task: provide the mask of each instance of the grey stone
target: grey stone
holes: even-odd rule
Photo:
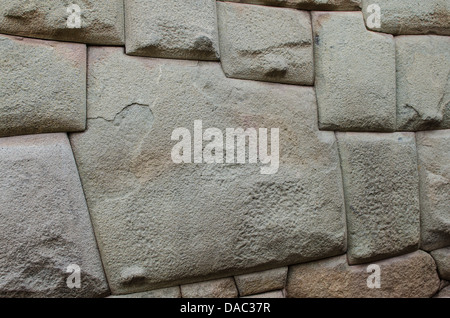
[[[349,266],[344,255],[320,261],[291,266],[289,270],[286,289],[286,297],[291,298],[426,298],[431,297],[438,291],[440,283],[432,256],[422,251],[417,251],[413,253],[381,261],[371,264]],[[380,288],[368,288],[368,282],[375,282],[372,276],[374,272],[368,265],[378,265],[380,270]]]
[[[0,186],[2,193],[0,197],[0,248],[0,297],[102,297],[107,295],[109,291],[103,270],[76,166],[68,139],[66,134],[43,134],[0,138]],[[75,282],[67,271],[71,264],[80,266],[80,288],[70,289],[66,282]]]
[[[450,286],[448,286],[437,293],[433,298],[450,298]]]
[[[450,127],[450,38],[442,36],[417,36],[396,36],[397,82],[397,129],[412,131],[434,129],[446,129]]]
[[[448,248],[444,248],[436,250],[431,252],[431,254],[435,261],[437,266],[440,278],[444,280],[450,280],[450,247],[446,247]]]
[[[450,130],[436,130],[438,131],[419,132],[416,134],[418,154],[420,185],[421,219],[421,248],[428,251],[450,246],[450,164],[449,160],[450,156]]]
[[[156,0],[125,0],[126,42],[126,54],[135,55],[181,59],[210,60],[219,60],[219,52],[216,9],[215,0],[166,0],[162,1]]]
[[[414,133],[394,133],[390,134],[376,133],[337,133],[343,177],[347,216],[348,240],[348,256],[350,264],[363,263],[394,256],[414,250],[418,248],[420,233],[419,184],[415,138]]]
[[[279,6],[299,9],[310,10],[360,10],[361,4],[361,0],[226,0],[228,2],[236,2],[243,3],[264,5]],[[219,0],[224,2],[225,0]]]
[[[70,136],[111,288],[114,294],[130,293],[267,269],[340,254],[346,250],[345,216],[337,144],[333,133],[318,131],[314,88],[230,79],[225,77],[219,63],[145,58],[124,55],[122,48],[106,47],[89,48],[88,129],[83,133],[75,133]],[[261,174],[262,163],[231,164],[175,164],[171,158],[171,150],[177,142],[170,139],[175,128],[184,127],[192,133],[194,120],[202,120],[204,128],[216,127],[226,134],[226,128],[279,128],[280,162],[278,171],[273,174]]]
[[[284,294],[282,290],[276,290],[278,291],[273,291],[259,294],[242,297],[240,298],[285,298]]]
[[[362,0],[362,9],[365,16],[365,20],[367,25],[367,19],[375,12],[367,9],[371,5],[376,4],[380,7],[381,19],[381,27],[371,26],[368,23],[368,28],[373,30],[397,35],[428,34],[450,35],[450,2],[447,0],[403,0],[399,1],[387,0]]]
[[[0,35],[0,136],[7,136],[38,133],[70,131],[80,131],[85,129],[86,121],[86,46],[82,44],[77,44],[38,40],[9,36]]]
[[[123,0],[73,0],[69,1],[65,0],[0,0],[0,33],[47,39],[105,45],[124,45],[124,23]],[[80,9],[80,24],[76,24],[78,14],[73,11],[73,5],[79,6],[74,10]]]
[[[321,129],[347,131],[391,131],[395,130],[396,111],[395,46],[393,36],[367,31],[364,25],[362,14],[358,12],[312,12],[315,46],[314,50],[315,60],[317,101],[319,109],[319,125]]]
[[[185,285],[181,285],[181,292],[183,298],[237,298],[238,294],[233,278],[225,278],[221,279],[189,284]]]
[[[161,289],[153,290],[145,292],[122,295],[117,295],[107,297],[109,298],[181,298],[181,291],[179,286],[174,286],[176,287],[170,287]]]
[[[314,81],[313,49],[310,13],[292,9],[217,2],[221,63],[226,76],[234,78],[247,79],[294,84],[313,85]]]
[[[285,284],[288,269],[287,267],[283,267],[265,271],[252,273],[243,275],[235,276],[235,280],[240,296],[245,296],[249,295],[258,294],[279,289],[283,289]]]

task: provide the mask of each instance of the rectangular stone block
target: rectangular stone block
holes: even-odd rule
[[[294,84],[313,85],[314,81],[313,50],[310,15],[308,12],[284,8],[278,8],[240,4],[218,2],[217,4],[222,67],[227,77]]]
[[[345,217],[340,169],[336,141],[333,133],[318,131],[314,88],[230,79],[225,77],[219,63],[144,58],[125,55],[121,48],[92,46],[89,50],[88,130],[70,135],[111,288],[115,294],[135,292],[277,267],[340,254],[346,250]],[[231,160],[227,161],[225,152],[227,130],[241,128],[251,135],[254,128],[262,145],[267,145],[262,136],[266,127],[273,160],[271,165],[263,155],[250,162],[247,146],[244,163],[236,163],[236,151],[229,151]],[[186,145],[180,162],[180,141],[197,138],[205,133],[204,142],[198,140],[194,149]],[[209,141],[213,131],[219,142],[214,148]]]
[[[367,27],[371,30],[398,35],[416,35],[427,34],[450,35],[450,2],[447,0],[403,0],[399,1],[387,0],[362,0],[362,10],[364,14]],[[373,13],[379,13],[380,24],[373,23],[375,17]],[[374,8],[375,4],[379,8]]]
[[[235,276],[235,280],[240,296],[244,296],[264,293],[265,292],[272,291],[284,288],[285,283],[288,269],[287,267],[283,267],[270,270]]]
[[[437,129],[450,129],[450,37],[440,36],[423,36],[417,35],[415,36],[399,36],[395,38],[396,44],[397,76],[397,130],[410,131]]]
[[[448,246],[450,245],[450,138],[450,130],[436,130],[438,131],[419,132],[415,135],[417,139],[420,185],[421,221],[421,248],[427,251],[430,251]]]
[[[101,45],[124,45],[124,23],[123,0],[73,0],[69,1],[63,0],[34,0],[30,1],[24,0],[0,0],[0,33],[54,40],[78,42]]]
[[[315,44],[314,50],[315,60],[316,91],[319,110],[319,125],[321,129],[345,131],[394,131],[396,122],[396,96],[395,51],[394,38],[390,35],[380,34],[366,30],[361,12],[312,12],[313,31]]]
[[[282,290],[277,290],[279,291],[275,291],[267,292],[259,294],[246,296],[240,298],[259,298],[263,299],[276,298],[285,298],[284,294]]]
[[[361,0],[221,0],[219,1],[235,2],[253,4],[285,7],[308,10],[360,10]]]
[[[289,269],[286,291],[286,297],[291,298],[430,298],[438,291],[440,282],[433,259],[430,255],[422,251],[416,252],[370,264],[350,266],[347,264],[345,255],[310,263],[292,266]],[[379,283],[377,287],[377,275],[379,275]]]
[[[0,136],[8,136],[28,134],[84,130],[86,123],[86,45],[38,40],[4,35],[0,35],[0,101]]]
[[[414,133],[394,133],[390,134],[374,133],[337,133],[341,160],[347,216],[348,240],[348,258],[350,264],[364,263],[398,255],[412,251],[418,248],[420,232],[419,185],[417,166],[417,159]]]
[[[89,297],[104,297],[110,292],[105,278],[76,165],[67,135],[60,133],[0,138],[0,187],[2,194],[0,198],[0,297],[12,297],[16,298],[31,297],[45,298],[50,297]],[[79,273],[80,285],[77,285],[77,272]]]
[[[180,286],[183,299],[184,298],[237,298],[238,294],[233,278],[225,278],[221,279],[189,284]]]
[[[179,286],[174,286],[176,287],[171,287],[154,290],[138,293],[119,295],[110,296],[107,298],[181,298],[181,291]]]
[[[447,248],[444,248],[432,251],[431,254],[435,261],[437,266],[440,278],[444,280],[450,280],[450,247],[445,247]]]
[[[216,8],[216,0],[205,0],[201,1],[195,0],[125,0],[126,46],[126,54],[134,55],[180,59],[209,60],[219,60],[219,53]]]

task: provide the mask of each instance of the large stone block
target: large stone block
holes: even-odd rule
[[[244,296],[264,293],[265,292],[283,289],[285,284],[288,269],[287,267],[283,267],[265,271],[235,276],[235,280],[240,296]]]
[[[92,47],[89,51],[88,129],[83,133],[72,134],[71,139],[110,285],[114,293],[127,293],[261,270],[340,254],[345,251],[345,217],[337,146],[333,132],[318,132],[314,88],[230,79],[225,77],[219,63],[155,59],[127,56],[120,47]],[[275,128],[279,128],[279,152],[274,147],[274,161],[279,153],[279,168],[272,166],[271,174],[261,174],[268,164],[254,163],[188,163],[177,164],[172,161],[171,152],[178,141],[170,140],[174,130],[184,126],[191,136],[195,120],[201,120],[204,129],[215,127],[226,136],[226,128],[235,129],[268,128],[274,135],[274,146],[277,140]],[[196,161],[201,162],[200,142],[196,142]],[[221,146],[217,146],[217,162],[221,160]],[[206,155],[212,144],[204,142]],[[186,148],[187,162],[193,159]]]
[[[299,9],[312,10],[360,10],[361,0],[221,0],[219,1],[235,2],[253,4],[265,5],[286,7]]]
[[[313,50],[310,13],[292,9],[217,2],[221,59],[221,64],[227,77],[294,84],[313,85],[314,81]]]
[[[415,138],[414,133],[394,133],[390,134],[374,133],[337,133],[341,160],[347,216],[348,240],[348,256],[350,264],[363,263],[394,256],[417,249],[420,235],[419,182]]]
[[[396,36],[397,84],[397,129],[412,131],[434,129],[443,129],[450,128],[450,37],[440,36],[423,36]]]
[[[396,97],[395,48],[393,36],[369,31],[365,28],[362,14],[358,12],[312,12],[315,46],[314,50],[316,77],[316,90],[319,109],[319,124],[321,129],[348,131],[394,131],[396,121]]]
[[[286,296],[290,298],[422,298],[431,297],[439,290],[440,282],[432,256],[422,251],[416,252],[370,264],[350,266],[347,264],[345,255],[324,260],[290,267],[287,281]],[[377,270],[373,265],[379,265],[379,289],[375,287]]]
[[[0,33],[47,39],[105,45],[124,45],[124,23],[123,0],[74,0],[70,1],[64,0],[0,0]]]
[[[108,289],[80,181],[69,141],[65,134],[45,134],[14,137],[0,138],[0,186],[2,193],[0,197],[0,297],[101,297],[108,294]],[[69,288],[66,282],[76,283],[76,279],[69,276],[75,267],[67,273],[68,267],[74,264],[80,266],[80,288]]]
[[[237,298],[238,294],[233,278],[225,278],[221,279],[189,284],[180,286],[181,288],[181,293],[183,298]]]
[[[216,0],[205,0],[201,1],[195,0],[125,0],[126,48],[127,54],[134,55],[181,59],[208,60],[219,60],[219,53],[216,8]]]
[[[436,130],[438,131],[419,132],[415,135],[417,139],[420,185],[421,219],[421,248],[425,250],[430,251],[444,247],[450,246],[450,139],[450,130]]]
[[[80,131],[85,129],[86,119],[86,46],[82,44],[76,44],[47,41],[0,35],[0,136],[7,136],[38,133],[70,131]]]
[[[444,280],[450,280],[450,247],[446,247],[448,248],[444,248],[436,250],[431,252],[431,254],[435,261],[436,262],[440,278]]]
[[[398,35],[427,34],[431,34],[450,35],[450,2],[447,0],[403,0],[399,1],[387,0],[362,0],[362,8],[367,26],[371,30]],[[379,6],[380,24],[372,23],[378,10],[373,7],[375,5]]]

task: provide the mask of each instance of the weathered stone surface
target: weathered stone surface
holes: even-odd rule
[[[0,35],[0,136],[8,136],[25,134],[84,130],[86,121],[86,46],[82,44],[76,44],[37,40],[18,37]]]
[[[273,291],[259,294],[242,297],[240,298],[285,298],[284,294],[282,290],[277,290],[279,291]]]
[[[310,13],[303,11],[290,9],[217,2],[221,61],[224,72],[228,77],[294,84],[313,85],[314,79],[313,50]]]
[[[416,134],[418,153],[420,184],[421,224],[421,248],[428,251],[450,246],[450,138],[450,130],[437,130],[439,131],[420,132]]]
[[[450,128],[450,36],[417,36],[396,36],[397,82],[397,129],[413,131],[421,130]]]
[[[360,10],[361,0],[221,0],[219,1],[236,2],[243,3],[264,5],[279,6],[299,9],[312,10]]]
[[[450,35],[450,2],[447,0],[403,0],[399,1],[385,0],[362,0],[362,9],[364,13],[366,23],[371,30],[398,35],[417,34],[431,34]],[[367,19],[373,14],[374,10],[368,10],[368,6],[376,4],[380,7],[381,19],[381,26],[378,27],[367,24]]]
[[[100,297],[108,294],[108,287],[104,275],[78,173],[69,142],[65,134],[45,134],[14,137],[0,138],[0,186],[2,193],[0,197],[0,258],[0,297]],[[65,271],[70,264],[75,264],[81,267],[81,288],[69,289],[66,284],[70,274]]]
[[[391,131],[395,130],[396,114],[396,103],[395,52],[394,40],[392,36],[380,34],[366,30],[361,12],[313,12],[312,16],[315,45],[314,49],[316,77],[316,90],[319,109],[319,125],[321,129],[348,131]]]
[[[449,286],[445,288],[440,291],[439,292],[438,294],[433,297],[434,298],[450,298],[450,286]]]
[[[450,280],[450,247],[446,247],[448,248],[444,248],[436,250],[431,252],[431,254],[435,261],[437,266],[440,278],[446,280]]]
[[[279,289],[283,289],[285,284],[288,269],[287,267],[283,267],[265,271],[252,273],[243,275],[235,276],[235,281],[240,295],[243,296],[258,294]]]
[[[129,294],[121,295],[116,295],[108,297],[109,298],[181,298],[181,291],[179,286],[174,286],[176,287],[170,287],[161,289],[153,290],[145,292]]]
[[[0,0],[0,33],[47,39],[95,44],[110,45],[124,45],[124,23],[123,0],[74,0],[70,1],[62,0]],[[78,15],[80,18],[78,24]]]
[[[189,284],[185,285],[181,285],[181,293],[183,298],[237,298],[238,294],[233,278],[225,278],[221,279]]]
[[[334,133],[318,131],[314,88],[230,79],[225,77],[219,63],[153,59],[123,55],[122,48],[106,47],[89,48],[88,103],[88,130],[84,133],[71,134],[71,139],[110,285],[115,294],[131,293],[196,281],[234,275],[252,270],[258,271],[340,254],[345,251],[345,219],[340,168]],[[262,163],[230,164],[175,164],[171,158],[171,150],[179,142],[170,140],[174,129],[184,127],[192,133],[195,120],[202,120],[204,128],[216,127],[226,134],[226,128],[279,128],[279,170],[273,174],[261,174]]]
[[[368,288],[368,280],[373,281],[370,276],[374,271],[367,268],[369,264],[351,266],[347,264],[345,255],[340,256],[320,261],[291,266],[289,270],[285,297],[298,298],[414,298],[431,297],[437,292],[440,283],[435,264],[431,256],[423,251],[417,251],[413,253],[381,261],[374,263],[380,267],[380,288]]]
[[[418,176],[415,138],[414,133],[394,133],[390,134],[374,133],[337,133],[343,177],[347,216],[348,240],[348,256],[350,264],[363,263],[394,256],[417,249],[420,235],[419,180]]]
[[[166,0],[162,1],[152,0],[126,0],[125,5],[126,37],[126,52],[131,55],[135,55],[181,59],[210,60],[219,60],[219,52],[216,9],[215,0]]]

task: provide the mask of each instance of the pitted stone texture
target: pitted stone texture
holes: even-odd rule
[[[219,60],[219,51],[216,10],[216,0],[205,0],[201,1],[195,0],[125,0],[126,46],[126,54],[144,56],[183,59],[206,60]]]
[[[394,256],[417,249],[420,235],[419,182],[415,138],[414,133],[394,133],[390,134],[376,133],[337,133],[343,177],[347,216],[348,238],[348,256],[350,264],[363,263]]]
[[[233,278],[225,278],[221,279],[189,284],[181,286],[181,293],[183,298],[237,298],[238,294]]]
[[[450,246],[450,139],[450,130],[438,130],[436,131],[420,132],[416,133],[418,152],[420,187],[421,215],[421,248],[428,251]]]
[[[103,45],[124,45],[124,23],[123,0],[73,0],[69,1],[65,0],[0,0],[0,33],[47,39]],[[75,15],[71,5],[77,5],[80,10],[81,25],[77,26],[74,19]],[[73,25],[78,27],[69,27]]]
[[[154,59],[123,55],[122,48],[94,47],[89,50],[88,130],[84,133],[70,135],[111,288],[115,294],[136,292],[208,279],[261,270],[341,254],[345,249],[345,217],[337,146],[333,132],[318,132],[314,88],[230,79],[225,77],[219,63]],[[177,142],[170,139],[175,128],[186,127],[192,135],[194,120],[203,120],[203,129],[217,127],[225,134],[227,128],[280,128],[280,166],[276,174],[261,175],[261,164],[174,164],[171,158],[171,150]]]
[[[2,193],[0,197],[0,246],[1,253],[0,262],[0,297],[103,297],[109,292],[104,274],[76,166],[68,139],[65,134],[44,134],[4,138],[0,138],[0,186]],[[66,282],[70,274],[65,271],[70,264],[75,264],[81,267],[81,288],[68,289]]]
[[[347,264],[345,255],[324,260],[290,267],[287,280],[286,297],[293,298],[424,298],[431,297],[438,291],[440,283],[435,264],[431,256],[423,251],[417,251],[413,253],[381,261],[374,263],[380,267],[380,288],[369,288],[367,284],[369,280],[373,281],[370,275],[374,272],[367,269],[369,264],[351,266]]]
[[[236,276],[235,277],[236,284],[240,295],[243,296],[258,294],[279,289],[283,289],[285,284],[288,268],[284,266],[283,268],[279,268],[265,271]]]
[[[247,79],[294,84],[313,85],[314,80],[313,49],[310,14],[308,12],[284,8],[278,8],[240,4],[217,2],[221,63],[226,76],[234,78]]]
[[[443,129],[450,128],[450,38],[443,36],[422,36],[396,36],[397,82],[397,130],[405,130],[412,131],[434,129]]]
[[[285,298],[284,294],[282,290],[276,290],[278,291],[273,291],[259,294],[242,297],[240,298],[263,298],[261,299],[268,298],[266,299],[273,298]]]
[[[366,23],[369,29],[376,31],[398,35],[410,35],[431,34],[450,35],[450,2],[447,0],[403,0],[399,1],[387,0],[362,0],[362,10],[364,14]],[[374,4],[378,5],[381,10],[381,27],[370,27],[366,20],[373,14],[374,10],[368,10],[368,7]]]
[[[181,291],[179,286],[174,286],[176,287],[172,287],[154,290],[149,291],[145,292],[137,293],[122,295],[116,295],[108,297],[109,298],[181,298]]]
[[[436,262],[440,278],[444,280],[450,280],[450,247],[446,247],[448,248],[444,248],[436,250],[431,252],[431,254],[435,261]]]
[[[265,5],[286,7],[299,9],[310,10],[360,10],[361,0],[221,0],[219,1],[235,2],[253,4]]]
[[[0,35],[0,136],[8,136],[37,133],[71,131],[80,131],[85,129],[86,117],[86,46],[82,44],[76,44],[47,41]]]
[[[319,124],[321,129],[347,131],[391,131],[395,130],[396,114],[395,48],[393,36],[380,34],[366,30],[361,12],[313,12],[312,17],[314,33],[315,48],[316,90],[319,109]]]

